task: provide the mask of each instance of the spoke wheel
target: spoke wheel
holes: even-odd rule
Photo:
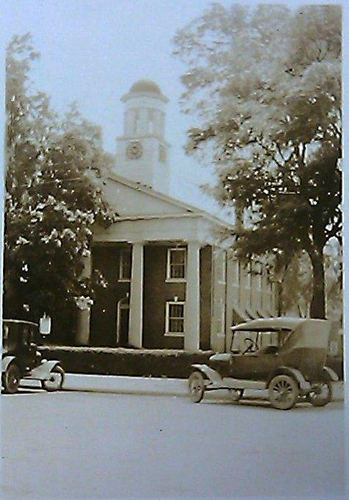
[[[294,379],[287,375],[278,375],[272,379],[269,385],[269,399],[273,407],[277,409],[286,410],[290,409],[296,404],[299,394],[299,389],[297,384]]]
[[[200,372],[196,371],[190,375],[188,383],[189,393],[190,398],[193,402],[198,403],[201,401],[204,395],[205,389],[205,383],[203,375]]]
[[[243,396],[244,390],[242,389],[229,389],[229,393],[230,399],[234,402],[238,402]]]
[[[12,363],[7,367],[7,368],[5,372],[2,376],[2,382],[3,388],[5,393],[12,394],[17,392],[20,382],[21,374],[19,368],[16,364]]]
[[[319,382],[312,385],[311,391],[307,395],[307,399],[313,406],[320,407],[327,405],[332,399],[332,385],[328,382]]]
[[[64,370],[59,366],[57,366],[51,371],[49,379],[47,380],[42,381],[42,386],[46,391],[51,392],[61,390],[64,382],[65,374]]]

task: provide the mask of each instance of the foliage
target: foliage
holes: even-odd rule
[[[8,48],[6,62],[7,75],[6,96],[7,126],[6,150],[7,156],[5,213],[5,278],[4,283],[5,313],[13,317],[24,314],[23,305],[29,312],[28,316],[37,319],[45,311],[51,315],[60,311],[70,309],[84,299],[89,303],[93,294],[93,288],[101,276],[91,278],[83,277],[83,258],[89,256],[93,223],[110,224],[113,216],[102,195],[101,187],[103,168],[111,160],[102,150],[100,129],[82,118],[74,105],[62,119],[51,110],[49,97],[42,92],[32,92],[29,77],[32,62],[39,57],[31,43],[30,35],[14,37]]]
[[[341,14],[340,5],[302,6],[297,11],[281,6],[261,5],[254,9],[235,5],[229,9],[217,4],[178,33],[175,39],[177,51],[189,68],[182,80],[186,88],[183,98],[187,111],[196,115],[201,125],[189,131],[188,149],[190,153],[201,150],[213,151],[219,181],[213,193],[225,205],[235,204],[238,214],[238,221],[245,223],[237,225],[235,246],[240,257],[245,258],[266,253],[275,255],[278,267],[288,265],[297,254],[307,252],[313,267],[313,295],[310,312],[313,317],[325,317],[324,249],[332,238],[341,239],[341,64]]]

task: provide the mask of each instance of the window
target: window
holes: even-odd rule
[[[168,249],[167,258],[167,281],[185,281],[186,261],[186,248],[172,248]]]
[[[246,287],[250,290],[252,287],[252,269],[250,261],[247,265],[246,270]]]
[[[256,288],[260,291],[262,290],[262,266],[260,262],[255,262],[253,268],[254,273],[255,277]]]
[[[217,321],[217,334],[220,338],[225,336],[225,302],[223,298],[222,297],[219,301],[217,315],[218,316]]]
[[[155,132],[155,123],[154,110],[152,109],[148,109],[148,130],[149,134],[154,134]]]
[[[249,262],[246,266],[244,270],[245,274],[245,292],[246,296],[245,297],[245,304],[248,308],[252,306],[252,275],[251,262]]]
[[[184,308],[185,302],[172,301],[166,303],[166,316],[165,335],[178,336],[184,336]]]
[[[140,119],[138,110],[133,110],[132,123],[132,135],[136,135],[140,133]]]
[[[120,255],[119,276],[119,281],[125,282],[129,282],[131,279],[131,249],[123,249],[120,251]]]
[[[267,292],[266,290],[267,299],[268,309],[272,309],[273,306],[272,301],[273,295],[272,288],[272,284],[268,279],[267,286]]]

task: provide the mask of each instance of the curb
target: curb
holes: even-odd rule
[[[63,389],[67,391],[101,392],[126,394],[155,395],[162,395],[187,396],[187,380],[175,379],[149,378],[122,376],[88,375],[66,374],[66,378]]]
[[[187,384],[187,379],[175,379],[125,376],[101,375],[75,374],[67,373],[62,391],[71,392],[81,392],[104,393],[118,394],[139,395],[162,396],[187,397],[188,393]],[[333,401],[344,401],[345,397],[345,387],[343,381],[333,383]],[[268,390],[261,391],[249,390],[245,390],[246,399],[268,399]],[[225,389],[209,392],[206,397],[213,398],[227,399],[230,398]],[[37,388],[37,381],[29,380],[25,380],[25,387],[30,388]]]
[[[94,375],[67,374],[63,389],[67,391],[93,392],[123,394],[156,395],[187,396],[187,379],[148,378],[144,377]],[[337,382],[333,384],[333,401],[344,401],[344,382]],[[268,396],[267,391],[258,391],[248,390],[246,396],[254,399],[267,398]],[[227,396],[225,390],[220,390],[210,394],[211,397],[215,395],[221,397]]]

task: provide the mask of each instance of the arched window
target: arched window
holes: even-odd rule
[[[132,133],[133,135],[137,135],[139,133],[140,129],[140,119],[139,112],[138,110],[134,110],[133,117],[133,122]]]
[[[149,134],[153,134],[156,132],[155,123],[155,114],[153,109],[148,109],[148,132]]]

